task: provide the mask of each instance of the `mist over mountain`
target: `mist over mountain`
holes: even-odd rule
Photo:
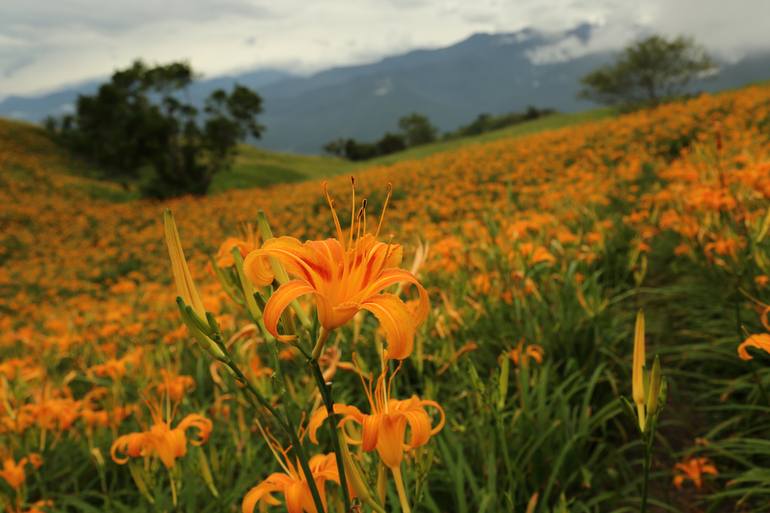
[[[512,33],[476,34],[445,48],[413,51],[368,64],[333,68],[308,76],[300,76],[278,69],[262,69],[230,76],[215,77],[197,82],[189,91],[192,100],[199,104],[213,89],[228,88],[235,82],[256,89],[264,99],[264,112],[259,121],[268,128],[258,145],[269,149],[318,154],[323,144],[340,136],[365,140],[379,138],[384,132],[395,130],[399,117],[414,111],[427,115],[442,131],[451,130],[484,112],[494,114],[524,110],[527,106],[548,107],[567,112],[591,108],[592,103],[576,99],[580,77],[613,59],[613,53],[606,51],[588,51],[593,26],[584,24],[563,33],[549,34],[529,29]],[[78,95],[94,92],[100,81],[93,81],[47,94],[31,97],[9,96],[0,103],[0,116],[39,121],[48,115],[59,115],[72,109]],[[718,72],[693,85],[693,90],[714,91],[770,78],[770,53],[747,56],[737,62],[721,63]]]

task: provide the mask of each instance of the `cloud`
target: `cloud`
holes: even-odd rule
[[[418,48],[447,46],[476,32],[513,32],[528,27],[551,33],[566,30],[586,21],[598,25],[587,42],[576,37],[553,47],[546,46],[532,53],[532,59],[562,59],[590,52],[618,49],[645,31],[691,35],[719,56],[735,59],[749,52],[770,48],[770,3],[766,0],[739,0],[731,3],[714,0],[647,0],[639,3],[626,0],[405,0],[325,0],[321,2],[249,0],[77,0],[1,0],[0,11],[0,72],[5,76],[0,83],[0,98],[11,93],[30,94],[97,77],[104,77],[140,56],[151,63],[185,59],[207,76],[262,67],[278,67],[297,72],[309,72],[332,66],[359,63]]]

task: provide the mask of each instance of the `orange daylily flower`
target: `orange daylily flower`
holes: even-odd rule
[[[228,237],[219,247],[216,257],[216,265],[221,268],[232,267],[235,263],[233,259],[232,252],[233,248],[238,248],[241,256],[245,258],[249,253],[259,247],[259,234],[250,224],[242,225],[242,237]]]
[[[310,490],[307,479],[298,462],[296,466],[291,463],[284,452],[285,464],[281,462],[285,472],[277,472],[272,474],[259,484],[247,492],[242,503],[242,513],[253,513],[258,503],[267,506],[278,506],[282,504],[272,493],[279,492],[284,495],[286,509],[288,513],[317,513]],[[326,499],[325,484],[327,480],[339,483],[339,477],[335,455],[331,453],[324,455],[316,455],[311,458],[308,464],[321,498],[322,504],[326,509]]]
[[[195,387],[195,381],[190,375],[178,375],[166,369],[161,369],[160,373],[163,381],[156,386],[157,393],[161,395],[167,395],[171,401],[176,402],[181,401],[186,393]]]
[[[119,437],[113,442],[110,452],[113,461],[119,464],[125,464],[131,458],[156,456],[160,458],[166,468],[173,468],[175,460],[185,455],[187,451],[187,430],[195,427],[198,431],[197,436],[189,440],[193,446],[200,446],[208,440],[213,426],[210,420],[198,414],[187,415],[176,427],[171,428],[170,421],[163,420],[159,408],[148,403],[154,422],[150,429],[146,431],[130,433]]]
[[[445,421],[444,411],[437,402],[430,400],[421,400],[416,394],[406,400],[398,400],[388,397],[393,375],[386,385],[386,376],[384,370],[377,381],[374,391],[371,390],[371,380],[366,388],[371,413],[367,415],[354,406],[334,404],[334,412],[342,416],[339,424],[340,428],[351,421],[360,424],[364,430],[359,440],[347,437],[348,443],[361,444],[364,451],[371,451],[376,449],[383,463],[393,470],[398,469],[403,459],[404,452],[424,445],[443,428]],[[311,441],[317,444],[317,431],[328,415],[326,408],[319,408],[311,417],[308,427],[308,434]],[[426,407],[436,408],[440,416],[438,424],[433,426]],[[405,440],[407,427],[410,427],[410,438]]]
[[[293,336],[278,333],[278,323],[284,310],[298,297],[310,294],[314,295],[319,323],[327,332],[346,324],[362,309],[375,314],[386,334],[388,358],[402,360],[412,353],[414,335],[417,327],[427,317],[429,306],[427,292],[412,273],[398,267],[402,258],[401,245],[381,243],[376,239],[379,228],[373,235],[366,233],[365,200],[356,215],[354,194],[349,237],[344,237],[333,203],[324,185],[325,193],[332,212],[338,238],[302,243],[293,237],[280,237],[266,241],[262,248],[248,254],[244,264],[245,272],[253,281],[263,273],[266,257],[272,257],[279,261],[294,279],[281,285],[268,301],[264,310],[264,322],[268,331],[279,340],[285,342],[293,340]],[[413,313],[397,295],[382,291],[398,283],[414,284],[419,294],[419,303]],[[387,199],[380,221],[381,225],[387,203]]]
[[[3,460],[2,469],[0,472],[0,478],[4,479],[13,489],[18,490],[24,483],[26,479],[25,468],[27,464],[31,465],[35,468],[39,468],[42,464],[42,459],[37,453],[33,453],[28,456],[21,458],[17,463],[12,457],[8,457]]]
[[[515,365],[519,365],[520,361],[525,364],[531,359],[535,360],[538,364],[542,364],[544,352],[543,348],[539,345],[535,344],[531,344],[524,347],[524,341],[523,339],[516,345],[518,346],[509,352],[511,358]]]
[[[27,509],[22,513],[45,513],[52,510],[51,509],[54,505],[53,501],[49,500],[40,500],[31,505],[29,509]]]
[[[681,488],[685,480],[691,480],[697,490],[701,489],[703,483],[702,478],[704,474],[718,475],[718,472],[714,464],[707,458],[702,457],[700,458],[692,458],[682,463],[677,463],[674,468],[678,473],[674,478],[673,482],[677,488]]]
[[[752,347],[760,349],[770,354],[770,334],[756,334],[750,336],[738,346],[738,354],[741,359],[747,361],[753,359],[751,355],[747,350],[748,347]]]

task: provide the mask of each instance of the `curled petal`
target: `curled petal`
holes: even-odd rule
[[[318,444],[317,435],[317,431],[322,424],[327,419],[328,415],[326,408],[322,406],[313,413],[308,424],[308,434],[309,438],[314,444]],[[355,407],[342,404],[334,404],[334,410],[335,414],[344,416],[339,423],[338,427],[351,420],[355,420],[360,423],[363,416],[359,409]]]
[[[749,360],[754,359],[747,350],[748,347],[752,347],[760,349],[770,354],[770,334],[756,334],[750,336],[739,345],[738,352],[739,357],[743,360]]]
[[[431,420],[427,413],[421,406],[419,399],[414,395],[411,400],[403,401],[397,401],[405,406],[395,408],[405,419],[410,429],[411,435],[409,441],[405,444],[408,448],[413,449],[421,446],[427,443],[431,435]]]
[[[191,444],[197,446],[201,445],[207,441],[213,428],[212,421],[198,414],[190,414],[183,419],[176,428],[185,431],[192,426],[198,429],[198,437],[191,439]]]
[[[392,294],[380,294],[373,297],[361,304],[361,308],[371,312],[377,318],[386,334],[387,346],[386,358],[401,360],[408,357],[412,352],[414,341],[414,336],[417,324],[416,320],[401,299]]]
[[[121,436],[114,441],[111,447],[110,453],[113,460],[118,464],[124,464],[132,457],[137,457],[141,456],[146,444],[146,437],[145,433],[132,433]]]
[[[253,246],[246,241],[233,237],[228,237],[219,247],[216,257],[216,265],[221,268],[230,267],[234,265],[233,257],[231,251],[237,247],[242,256],[246,256]]]
[[[431,429],[430,435],[433,436],[442,430],[445,424],[446,420],[445,413],[443,409],[436,401],[428,400],[424,400],[420,402],[423,407],[427,406],[435,408],[439,412],[440,419],[437,425]]]
[[[244,273],[254,286],[261,287],[269,285],[273,282],[274,274],[268,256],[258,250],[256,250],[249,253],[244,260],[243,267]]]
[[[298,240],[292,237],[283,236],[266,241],[261,250],[255,251],[256,255],[265,255],[274,258],[283,265],[289,274],[303,280],[316,287],[325,279],[329,279],[330,275],[327,267],[323,265],[324,258],[317,248],[310,247],[309,243],[303,244]]]
[[[393,285],[400,283],[407,283],[415,285],[418,289],[419,299],[416,310],[415,308],[416,323],[419,324],[426,319],[430,308],[427,292],[414,275],[408,271],[396,268],[384,269],[378,276],[363,292],[363,297],[368,298]]]
[[[294,300],[301,296],[315,292],[315,289],[306,282],[302,280],[292,280],[282,285],[272,294],[265,307],[263,316],[266,329],[279,341],[287,342],[293,340],[295,336],[280,335],[277,330],[278,323],[283,312]]]
[[[273,479],[277,474],[273,474],[260,484],[250,489],[246,494],[242,503],[242,513],[253,513],[257,504],[261,501],[269,505],[276,506],[281,504],[272,494],[273,492],[282,490],[283,487]]]
[[[315,479],[324,481],[329,480],[339,483],[339,479],[338,468],[336,462],[336,457],[334,453],[330,453],[328,454],[319,454],[312,457],[308,464]]]

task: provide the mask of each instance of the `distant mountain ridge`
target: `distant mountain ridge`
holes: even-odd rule
[[[568,112],[589,108],[593,105],[576,98],[580,77],[613,58],[611,52],[577,53],[573,56],[559,49],[582,44],[590,40],[594,27],[583,23],[571,30],[556,34],[548,34],[531,29],[511,33],[475,34],[451,46],[427,50],[416,50],[368,64],[332,68],[307,76],[299,76],[280,70],[268,69],[202,80],[191,89],[191,99],[199,103],[216,87],[228,87],[237,82],[256,89],[264,100],[264,112],[259,121],[268,128],[258,145],[271,149],[307,153],[319,153],[323,144],[339,137],[352,137],[363,140],[379,138],[384,132],[395,130],[399,117],[414,111],[425,114],[443,131],[451,130],[485,112],[493,114],[524,110],[526,106],[549,107]],[[78,93],[92,93],[99,83],[95,81],[48,94],[29,98],[14,96],[0,102],[0,115],[38,122],[49,114],[60,114],[73,105]],[[770,53],[749,56],[735,63],[723,63],[717,73],[694,85],[697,90],[714,91],[770,78]],[[555,58],[541,58],[549,52],[556,53]]]

